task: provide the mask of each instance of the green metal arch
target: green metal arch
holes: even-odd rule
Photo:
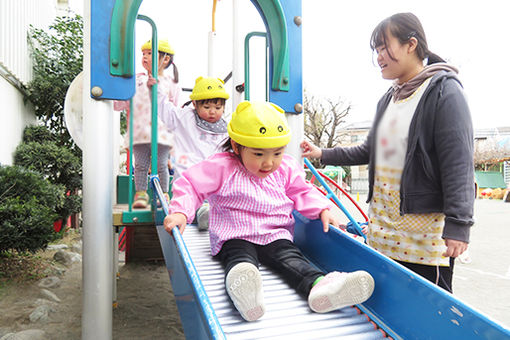
[[[271,86],[273,90],[285,91],[289,91],[289,55],[288,36],[285,15],[281,4],[279,0],[252,0],[252,1],[263,16],[268,29],[272,52],[273,72],[272,82]]]
[[[113,9],[110,30],[110,73],[115,76],[130,77],[134,76],[134,27],[138,11],[141,4],[142,0],[116,0]]]

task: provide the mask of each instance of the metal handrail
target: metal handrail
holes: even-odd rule
[[[354,219],[331,189],[320,175],[315,168],[308,159],[304,158],[304,163],[312,173],[318,180],[323,187],[324,187],[328,194],[326,196],[327,198],[332,199],[343,212],[350,221],[355,229],[359,235],[363,236],[366,241],[366,235],[363,233],[361,228],[357,221],[354,220]]]
[[[158,124],[158,86],[157,82],[158,78],[158,50],[157,29],[154,21],[145,15],[138,15],[137,19],[148,22],[151,26],[152,32],[152,39],[151,43],[152,55],[152,76],[156,81],[151,90],[151,176],[153,175],[157,176],[158,168],[157,170]],[[129,167],[132,168],[133,152],[133,118],[134,114],[133,109],[133,98],[130,99],[129,130]],[[132,212],[133,197],[133,188],[132,179],[134,175],[132,169],[128,169],[129,176],[128,180],[129,184],[128,196],[128,208],[129,212]],[[156,204],[152,204],[151,207],[154,208]]]
[[[252,37],[256,36],[265,38],[266,46],[266,56],[265,60],[266,70],[265,74],[266,76],[266,89],[267,87],[267,71],[268,67],[267,62],[267,50],[268,46],[267,39],[267,33],[263,32],[249,32],[245,38],[245,45],[244,49],[245,59],[245,64],[244,68],[245,74],[245,100],[250,100],[250,81],[249,58],[249,42]],[[267,99],[267,90],[266,93],[266,101]]]

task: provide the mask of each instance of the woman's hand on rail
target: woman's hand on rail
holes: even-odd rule
[[[302,157],[315,158],[320,158],[322,155],[322,150],[318,147],[307,141],[302,141],[300,145],[300,146],[302,150]]]
[[[329,209],[324,209],[320,214],[320,218],[323,224],[323,230],[324,232],[328,232],[329,228],[329,224],[330,224],[336,227],[340,227],[339,221],[333,216]]]
[[[163,224],[166,231],[170,234],[171,234],[173,229],[177,226],[182,234],[184,231],[187,224],[187,219],[185,215],[181,213],[172,213],[174,214],[167,215],[164,220]]]

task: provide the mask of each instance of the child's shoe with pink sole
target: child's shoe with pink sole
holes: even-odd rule
[[[309,294],[308,301],[310,308],[314,311],[320,313],[324,313],[364,302],[372,295],[374,288],[374,280],[368,272],[364,271],[348,272],[333,272],[329,273],[313,287]]]
[[[244,262],[236,265],[231,269],[227,275],[225,284],[228,294],[232,300],[236,308],[244,319],[247,321],[253,321],[257,320],[263,316],[265,312],[265,308],[263,300],[262,278],[257,267],[250,263]]]

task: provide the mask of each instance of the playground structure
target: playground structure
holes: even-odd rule
[[[183,236],[175,229],[171,236],[161,226],[163,216],[168,213],[168,207],[163,197],[153,156],[151,183],[155,198],[159,196],[163,207],[157,210],[154,201],[146,222],[156,226],[187,338],[205,339],[290,338],[337,338],[343,335],[353,338],[436,339],[443,337],[465,339],[485,338],[490,339],[510,338],[510,331],[499,325],[432,284],[336,229],[322,234],[320,222],[307,220],[296,213],[295,242],[312,262],[325,271],[349,271],[364,269],[372,274],[376,282],[376,288],[372,297],[362,305],[327,314],[311,314],[303,300],[266,268],[262,268],[267,295],[268,313],[261,321],[250,323],[244,322],[229,303],[223,287],[223,273],[220,265],[210,258],[207,233],[200,233],[191,225]],[[113,183],[113,146],[114,126],[111,99],[126,100],[134,95],[134,26],[141,0],[118,1],[112,0],[85,0],[83,115],[83,294],[82,339],[112,339],[112,305],[115,295],[117,241],[112,227]],[[268,100],[278,104],[287,112],[293,135],[289,152],[298,157],[298,142],[302,139],[301,2],[294,0],[252,0],[264,21],[269,49],[268,72]],[[244,69],[234,66],[240,62],[235,59],[232,76],[234,84],[245,83],[245,94],[249,94],[249,82],[243,80]],[[122,214],[123,223],[141,223],[137,213],[128,211]],[[234,106],[242,99],[237,92],[233,94]],[[153,126],[153,141],[158,139]],[[140,17],[152,25],[150,18]],[[357,222],[350,218],[357,231]],[[153,41],[157,41],[157,35],[153,34]]]

